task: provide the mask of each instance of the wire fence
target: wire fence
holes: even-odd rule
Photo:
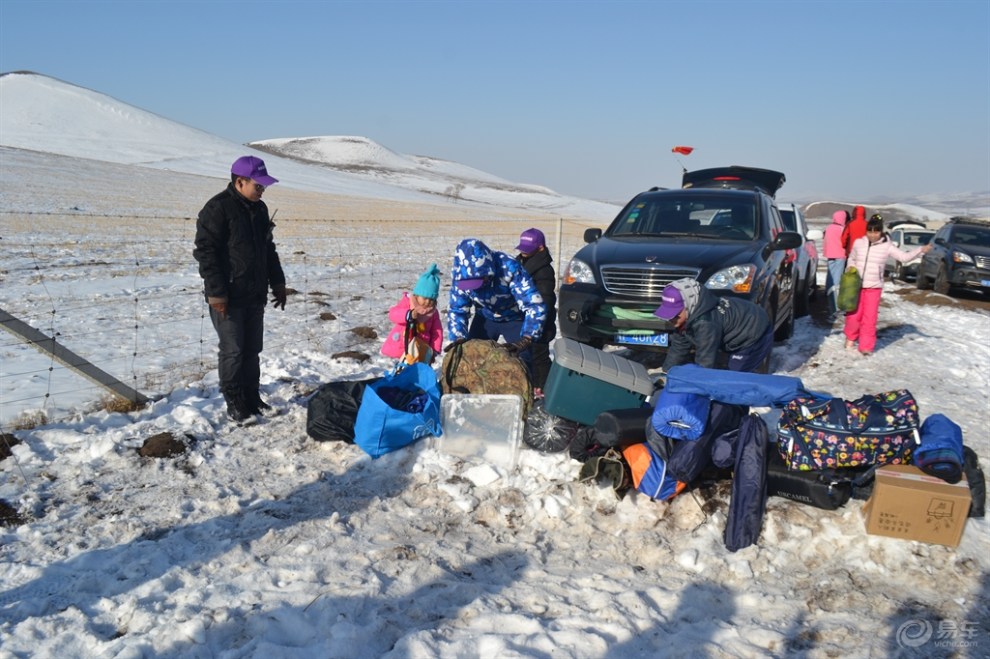
[[[202,378],[216,369],[216,340],[192,251],[195,232],[194,219],[131,216],[0,213],[3,222],[0,308],[153,399]],[[447,275],[456,243],[467,237],[483,239],[491,248],[513,253],[521,231],[534,225],[545,232],[559,275],[567,261],[583,244],[583,232],[592,222],[523,214],[505,216],[467,212],[407,213],[401,204],[384,202],[355,213],[359,219],[329,219],[313,217],[276,218],[275,237],[290,293],[286,311],[266,314],[265,358],[290,359],[302,349],[327,355],[378,351],[356,328],[366,322],[384,336],[388,309],[430,263],[436,262]],[[5,432],[90,411],[106,403],[107,392],[9,332],[0,333],[0,430]]]

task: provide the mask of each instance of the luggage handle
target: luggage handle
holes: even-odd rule
[[[848,410],[849,405],[843,398],[832,398],[828,405],[827,422],[851,433],[864,434],[868,428],[886,427],[888,425],[886,421],[887,411],[881,401],[874,397],[866,405],[866,414],[864,420],[860,423],[853,423]],[[860,399],[852,402],[856,404],[864,399]]]

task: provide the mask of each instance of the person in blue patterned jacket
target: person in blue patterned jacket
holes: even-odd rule
[[[481,338],[493,340],[504,339],[510,352],[517,354],[531,370],[531,343],[540,338],[547,312],[547,308],[532,278],[516,259],[505,253],[492,250],[479,239],[465,239],[459,243],[454,253],[448,314],[448,337],[451,341],[445,351],[469,339]],[[472,320],[472,309],[476,309]]]

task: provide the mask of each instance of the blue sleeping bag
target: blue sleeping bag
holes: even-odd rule
[[[705,430],[711,403],[711,399],[705,396],[689,393],[675,393],[664,389],[659,392],[656,406],[651,419],[652,426],[659,434],[670,438],[684,440],[697,440]]]
[[[962,429],[945,415],[936,413],[927,417],[920,428],[920,445],[914,450],[913,461],[922,471],[953,484],[959,482],[962,478],[964,457]]]
[[[741,422],[738,428],[717,438],[712,449],[712,459],[715,465],[721,467],[731,467],[733,471],[730,502],[723,537],[726,547],[731,553],[756,543],[762,530],[767,498],[767,482],[766,453],[768,449],[769,435],[766,423],[758,415],[747,415]]]
[[[806,390],[801,380],[795,377],[723,370],[701,367],[694,364],[687,364],[672,367],[668,373],[664,391],[675,393],[688,393],[708,396],[711,400],[729,404],[736,404],[761,407],[768,406],[782,407],[798,396],[808,396],[831,399],[830,395]]]

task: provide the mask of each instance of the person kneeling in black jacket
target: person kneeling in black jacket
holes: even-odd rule
[[[773,344],[773,325],[767,312],[760,306],[742,299],[716,296],[690,277],[674,281],[665,287],[662,293],[662,304],[655,312],[656,316],[673,324],[675,331],[671,336],[668,353],[663,366],[665,372],[674,366],[691,362],[690,352],[694,349],[694,361],[700,366],[714,369],[719,350],[729,353],[728,370],[755,372],[767,363]]]

